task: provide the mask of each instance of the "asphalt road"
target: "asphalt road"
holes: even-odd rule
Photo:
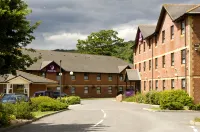
[[[191,126],[188,122],[198,116],[200,117],[200,112],[149,112],[142,109],[150,106],[148,105],[142,105],[116,102],[111,99],[102,99],[100,100],[86,100],[82,101],[82,105],[70,106],[70,110],[54,115],[41,119],[31,124],[16,128],[9,132],[200,132],[200,127],[196,126]]]

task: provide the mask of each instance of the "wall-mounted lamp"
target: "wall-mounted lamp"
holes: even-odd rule
[[[71,71],[70,73],[71,77],[73,75],[73,71]]]
[[[200,43],[196,44],[194,44],[194,47],[195,51],[199,51],[200,49]]]

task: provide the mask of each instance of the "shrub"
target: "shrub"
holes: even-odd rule
[[[161,92],[155,91],[151,91],[146,94],[146,96],[145,100],[146,98],[145,103],[150,104],[159,105],[160,103],[160,98]]]
[[[66,103],[69,105],[78,104],[80,104],[81,100],[79,96],[71,96],[67,97],[63,97],[61,100],[61,102]],[[60,100],[60,98],[57,99]]]
[[[139,103],[145,103],[146,97],[144,94],[138,93],[140,94],[136,94],[135,97],[135,101]]]
[[[20,102],[15,104],[7,103],[3,104],[3,108],[5,112],[9,115],[13,115],[14,116],[18,119],[32,119],[33,117],[33,115],[31,113],[31,107],[29,103],[25,102]]]
[[[199,112],[200,108],[200,104],[195,104],[197,105],[194,104],[190,106],[189,109],[192,110],[198,110]]]
[[[17,119],[32,119],[34,117],[32,113],[31,112],[31,107],[29,103],[25,102],[22,102],[14,104],[15,108],[13,116],[14,115],[15,115]]]
[[[63,103],[58,100],[56,100],[52,98],[45,96],[41,96],[39,97],[33,98],[31,99],[32,105],[32,110],[35,111],[56,111],[64,109],[67,109],[68,107],[69,106],[65,103]]]
[[[4,109],[2,104],[0,104],[0,127],[6,126],[10,124],[10,120],[8,112],[7,114],[6,111]]]
[[[6,112],[2,111],[0,113],[0,128],[4,126],[8,126],[10,124],[10,120],[9,116]]]
[[[146,101],[145,97],[146,98],[144,94],[138,93],[136,95],[129,97],[125,98],[124,101],[129,102],[134,102],[141,103],[145,103],[145,99]]]
[[[39,106],[39,110],[43,112],[44,111],[56,111],[65,109],[69,106],[65,103],[64,103],[57,101],[53,101],[55,102],[42,102]]]
[[[160,99],[160,105],[161,109],[173,109],[177,110],[178,108],[183,109],[182,106],[184,107],[185,106],[191,106],[193,103],[193,101],[191,97],[189,97],[189,96],[185,91],[181,90],[171,90],[169,91],[165,91],[161,92]]]

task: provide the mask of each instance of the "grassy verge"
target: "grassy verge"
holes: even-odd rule
[[[151,107],[152,110],[161,110],[161,108],[159,107]]]
[[[35,118],[39,118],[43,116],[57,112],[58,111],[49,111],[43,112],[39,111],[37,112],[32,112],[32,114],[33,114]]]
[[[193,120],[196,122],[200,122],[200,118],[197,117]]]

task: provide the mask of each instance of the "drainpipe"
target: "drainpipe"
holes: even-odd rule
[[[187,92],[187,47],[185,50],[185,88]],[[185,22],[185,48],[187,45],[186,40],[187,42],[186,34],[187,36],[186,31],[186,19],[184,20]],[[190,96],[190,93],[189,94]]]

